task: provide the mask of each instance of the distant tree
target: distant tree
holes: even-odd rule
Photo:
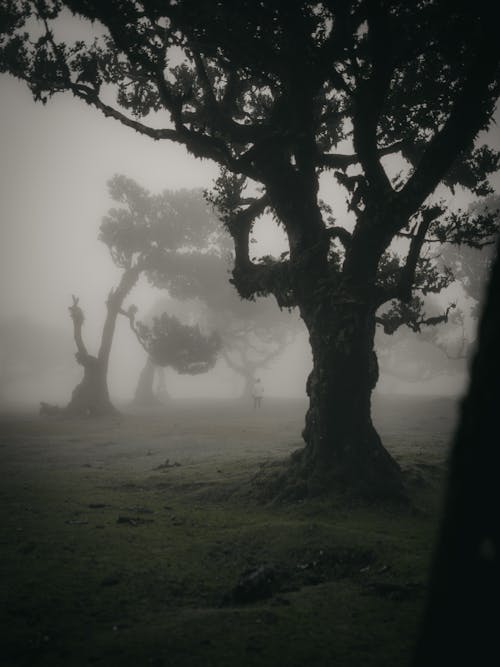
[[[228,280],[229,237],[226,232],[220,240],[220,245],[212,248],[201,257],[184,257],[183,277],[178,273],[173,276],[162,270],[154,272],[150,279],[156,286],[166,288],[173,297],[190,301],[200,323],[210,330],[217,330],[221,340],[221,356],[232,370],[243,379],[241,397],[248,397],[256,374],[276,359],[293,340],[297,334],[301,325],[300,321],[293,313],[280,309],[270,298],[259,298],[255,303],[242,299]]]
[[[260,300],[253,308],[249,308],[237,318],[229,308],[223,313],[219,313],[219,321],[225,316],[221,329],[222,345],[221,354],[227,365],[244,380],[240,398],[246,399],[250,397],[255,379],[261,371],[268,368],[294,339],[297,333],[298,320],[289,314],[280,312],[273,303],[268,300]]]
[[[438,375],[456,373],[465,369],[465,362],[470,358],[475,342],[475,324],[481,308],[487,280],[494,258],[494,237],[480,239],[476,244],[437,244],[434,254],[440,270],[450,272],[454,279],[453,286],[461,292],[447,311],[444,325],[434,326],[443,321],[439,315],[439,307],[432,295],[425,298],[425,311],[433,315],[410,319],[409,326],[400,327],[391,337],[381,335],[377,336],[377,349],[382,370],[398,378],[408,380],[427,380]],[[478,203],[472,203],[466,212],[472,218],[478,214],[487,214],[500,219],[500,198],[495,194]]]
[[[403,492],[401,470],[382,445],[371,419],[371,394],[379,375],[373,344],[377,310],[387,303],[394,304],[384,316],[387,327],[421,316],[421,293],[439,292],[451,280],[421,251],[431,242],[476,244],[493,233],[490,215],[469,216],[447,212],[445,203],[428,201],[439,184],[460,185],[481,196],[490,192],[486,176],[498,168],[498,154],[474,140],[489,125],[499,92],[500,53],[493,2],[451,3],[446,0],[407,2],[395,0],[343,0],[338,2],[222,0],[212,3],[184,0],[168,3],[128,0],[68,0],[64,2],[9,2],[3,10],[0,67],[28,83],[36,99],[46,101],[53,93],[66,91],[134,130],[152,138],[179,142],[197,157],[214,159],[226,170],[212,195],[235,242],[234,282],[243,298],[273,294],[281,306],[297,306],[309,332],[314,365],[307,386],[310,402],[304,433],[306,449],[294,457],[290,475],[293,488],[313,492],[341,482],[367,495],[399,496]],[[255,218],[270,208],[286,229],[290,251],[287,257],[254,262],[249,255],[249,238]],[[78,16],[102,24],[105,36],[89,43],[64,44],[52,28],[63,7]],[[338,224],[319,199],[320,175],[330,171],[345,190],[355,223],[352,231]],[[155,111],[168,112],[171,122],[160,128],[142,119]],[[408,250],[403,258],[391,252],[392,241],[406,238]],[[400,174],[393,175],[390,157],[399,154],[404,160]],[[109,102],[114,89],[116,104]]]
[[[428,600],[413,664],[417,667],[440,667],[445,664],[493,664],[499,660],[497,603],[500,578],[499,486],[500,450],[498,446],[498,412],[500,404],[500,256],[498,245],[496,259],[487,291],[479,329],[478,346],[474,356],[467,395],[462,403],[459,423],[454,439],[450,459],[449,474],[442,521],[431,570]]]
[[[109,192],[116,204],[103,219],[100,229],[99,239],[106,244],[115,265],[122,270],[122,277],[117,288],[110,292],[107,302],[107,313],[98,356],[89,355],[83,340],[82,331],[84,316],[77,297],[73,297],[73,303],[70,309],[77,349],[76,359],[84,370],[83,380],[76,388],[66,411],[71,414],[96,415],[111,413],[115,410],[109,398],[107,383],[107,373],[111,348],[118,315],[123,311],[124,301],[142,273],[147,273],[158,266],[176,265],[175,260],[183,254],[195,252],[197,243],[207,244],[209,239],[217,235],[217,226],[205,214],[209,208],[200,195],[187,190],[175,192],[166,190],[158,195],[152,195],[126,176],[116,175],[109,183]]]
[[[180,322],[196,323],[206,331],[217,331],[220,342],[219,358],[243,380],[241,398],[248,398],[256,373],[269,366],[295,337],[300,322],[288,312],[283,312],[269,299],[262,299],[256,304],[241,300],[227,279],[227,267],[225,257],[220,257],[213,267],[218,274],[218,287],[214,290],[206,290],[205,284],[198,285],[196,280],[192,279],[188,289],[183,284],[176,287],[156,271],[152,282],[162,289],[168,283],[176,295],[175,300],[170,297],[159,300],[151,312],[157,316],[164,311],[176,315]],[[154,391],[155,377],[158,383],[158,391],[166,398],[168,393],[161,365],[157,367],[149,357],[140,375],[135,395],[135,402],[144,405],[162,402]],[[199,298],[192,298],[195,293],[199,293]],[[151,314],[145,321],[151,320]]]
[[[157,288],[167,291],[170,296],[155,308],[157,317],[163,307],[169,312],[176,300],[185,314],[191,310],[191,320],[196,321],[208,331],[217,331],[220,336],[222,356],[230,368],[243,378],[243,395],[249,394],[256,371],[265,367],[280,354],[296,335],[301,322],[288,312],[282,310],[269,298],[260,298],[256,304],[242,299],[228,280],[228,273],[233,251],[232,239],[224,228],[212,207],[208,205],[201,190],[182,190],[176,193],[166,191],[159,195],[144,195],[144,190],[136,183],[129,179],[127,211],[120,210],[120,225],[129,215],[132,219],[139,212],[150,219],[159,221],[154,234],[163,249],[173,242],[166,229],[160,234],[161,221],[167,221],[167,227],[171,224],[170,219],[173,211],[180,229],[186,224],[186,235],[180,248],[174,253],[163,252],[157,254],[157,259],[146,272],[149,282]],[[140,374],[135,400],[143,404],[154,402],[153,383],[156,372],[154,362],[149,358]],[[141,198],[141,202],[133,202],[137,195]]]
[[[164,376],[160,374],[162,367],[156,365],[147,353],[145,365],[141,370],[139,376],[134,394],[133,403],[138,406],[147,407],[163,404],[169,397],[166,387],[162,386],[162,396],[160,398],[155,391],[155,377],[159,376],[163,384],[164,382]]]
[[[381,373],[408,382],[420,382],[444,375],[455,375],[463,371],[471,345],[470,317],[466,322],[465,311],[456,304],[450,304],[443,319],[442,308],[434,298],[427,298],[425,307],[428,314],[423,319],[432,323],[427,325],[417,321],[411,322],[409,326],[400,326],[392,333],[386,334],[381,327],[377,332],[375,342]],[[436,325],[432,325],[433,318],[437,319]]]
[[[151,398],[154,372],[156,367],[164,368],[169,367],[180,374],[198,375],[206,372],[213,368],[217,360],[220,348],[220,338],[216,332],[208,333],[203,333],[198,325],[187,325],[182,323],[175,317],[166,313],[154,318],[151,327],[135,319],[137,308],[133,305],[124,313],[128,318],[132,329],[137,339],[147,354],[147,362],[141,374],[135,397],[135,402],[144,405],[152,404]]]
[[[79,298],[75,296],[69,310],[73,326],[73,333],[77,351],[75,356],[78,363],[82,366],[84,374],[82,380],[73,391],[72,397],[65,409],[66,413],[79,416],[101,416],[117,412],[109,397],[107,378],[110,355],[117,319],[125,298],[134,286],[153,255],[158,251],[157,245],[152,241],[149,220],[136,218],[130,225],[130,220],[122,221],[119,214],[120,209],[115,209],[108,218],[104,218],[100,230],[99,238],[107,245],[113,261],[123,272],[118,286],[110,291],[106,304],[107,311],[98,354],[94,356],[88,352],[83,336],[84,313],[79,304]],[[124,181],[118,177],[109,182],[110,195],[117,201],[122,201],[124,194]]]
[[[451,270],[455,278],[462,286],[466,294],[474,300],[477,304],[472,314],[477,318],[480,311],[487,281],[494,259],[494,245],[490,239],[479,239],[477,243],[456,245],[444,244],[439,248],[439,262]],[[490,215],[500,219],[500,196],[492,195],[479,202],[472,204],[468,209],[468,214],[472,217],[478,215]]]

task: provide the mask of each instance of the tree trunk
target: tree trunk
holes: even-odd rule
[[[73,304],[69,308],[70,314],[73,324],[73,333],[77,349],[76,360],[84,368],[84,375],[83,379],[73,392],[71,400],[64,410],[67,414],[83,416],[101,416],[118,413],[110,401],[107,383],[107,375],[111,348],[114,336],[117,318],[125,298],[135,284],[141,272],[141,266],[138,264],[125,270],[117,288],[110,291],[106,304],[107,313],[103,328],[99,352],[97,357],[90,355],[85,345],[82,334],[84,315],[79,305],[79,299],[73,296]]]
[[[244,381],[243,387],[240,396],[241,400],[243,400],[247,402],[252,400],[252,392],[254,381],[254,371],[250,372],[240,372],[241,375]]]
[[[106,376],[106,367],[96,357],[88,356],[80,362],[84,370],[84,376],[82,380],[73,391],[71,400],[65,409],[66,413],[73,416],[86,416],[95,417],[116,414],[117,410],[110,401]]]
[[[497,246],[497,257],[491,278],[479,331],[477,351],[472,364],[469,388],[461,407],[461,414],[451,453],[449,477],[442,524],[430,578],[430,590],[414,661],[414,667],[429,667],[460,664],[477,665],[499,664],[498,623],[498,596],[500,589],[500,496],[498,478],[500,463],[499,433],[500,373],[500,246]]]
[[[307,390],[310,402],[303,434],[306,446],[295,458],[309,494],[322,492],[331,487],[345,486],[354,492],[370,498],[404,498],[401,469],[383,446],[371,419],[371,395],[378,379],[378,365],[374,349],[375,315],[372,307],[354,302],[314,309],[313,315],[306,314],[305,319],[309,329],[313,360],[313,369],[308,379]]]
[[[142,406],[153,406],[159,403],[158,399],[154,392],[154,381],[156,366],[149,356],[140,374],[133,401],[135,405]]]
[[[156,369],[158,381],[156,391],[156,395],[160,404],[164,404],[170,401],[171,397],[167,389],[166,381],[165,376],[165,368],[158,365]]]

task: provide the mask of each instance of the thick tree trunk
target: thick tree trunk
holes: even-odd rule
[[[89,355],[81,361],[84,371],[84,376],[82,380],[73,391],[71,400],[65,409],[66,413],[73,416],[86,416],[95,417],[116,414],[117,410],[110,401],[106,376],[106,367],[96,358]]]
[[[317,310],[312,317],[307,316],[313,359],[313,369],[308,379],[307,390],[310,402],[303,434],[306,446],[295,458],[309,494],[320,493],[331,487],[346,487],[358,494],[373,498],[404,498],[402,474],[398,465],[383,446],[371,418],[371,395],[378,379],[378,368],[374,345],[375,321],[373,308],[353,302]],[[317,314],[326,311],[328,315]]]
[[[153,406],[159,403],[154,391],[154,381],[156,369],[156,365],[152,361],[149,356],[140,374],[133,401],[135,405],[142,406]]]
[[[413,664],[417,667],[428,667],[463,664],[468,665],[499,665],[500,652],[498,640],[498,597],[500,588],[500,489],[498,478],[500,465],[499,428],[500,384],[500,253],[500,246],[497,246],[497,257],[491,278],[479,331],[477,351],[473,361],[468,392],[462,403],[460,420],[451,452],[449,477],[442,523],[431,572],[429,596]]]

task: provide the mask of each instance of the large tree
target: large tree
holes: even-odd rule
[[[394,0],[283,0],[151,1],[111,0],[105,3],[89,0],[10,2],[2,8],[1,68],[26,81],[36,98],[43,101],[64,90],[146,136],[183,143],[194,156],[216,160],[226,170],[214,195],[236,246],[233,281],[244,298],[273,293],[281,305],[296,305],[309,331],[314,365],[308,384],[310,403],[304,434],[306,448],[296,461],[296,472],[309,490],[340,479],[370,494],[398,494],[401,490],[400,468],[383,447],[371,421],[370,400],[378,375],[373,343],[377,310],[392,301],[389,326],[417,312],[422,301],[415,291],[436,292],[449,281],[421,252],[429,240],[471,243],[493,231],[487,214],[468,220],[429,199],[439,184],[461,185],[480,195],[488,193],[487,174],[497,169],[499,155],[475,142],[478,133],[488,127],[498,95],[500,54],[492,2],[454,3],[444,0],[423,0],[412,3]],[[255,263],[249,255],[249,238],[254,221],[268,207],[285,227],[290,249],[288,257]],[[352,230],[337,224],[319,200],[320,175],[327,171],[344,187],[354,222]],[[56,26],[61,7],[102,26],[95,41],[65,43]],[[160,111],[169,113],[170,121],[163,128],[149,122],[148,114]],[[404,238],[408,245],[402,259],[390,253],[394,239]],[[395,154],[403,158],[396,173]]]

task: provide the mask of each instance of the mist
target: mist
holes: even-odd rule
[[[68,313],[72,293],[78,295],[85,310],[85,336],[91,349],[97,346],[104,320],[106,295],[119,279],[119,271],[110,258],[108,249],[97,240],[100,222],[112,204],[106,184],[114,174],[124,174],[152,192],[210,187],[216,174],[215,163],[190,156],[182,146],[154,142],[94,113],[79,102],[66,97],[55,97],[47,106],[36,105],[27,91],[14,80],[4,77],[1,82],[0,125],[2,160],[0,169],[1,217],[0,276],[2,321],[8,323],[24,317],[35,326],[49,327],[62,342],[59,371],[52,374],[46,370],[41,377],[32,376],[29,380],[15,379],[2,400],[12,404],[33,406],[43,400],[64,404],[80,374],[74,358],[65,358],[73,343],[71,323]],[[312,365],[306,331],[304,327],[293,341],[262,375],[270,396],[305,397],[305,381]],[[117,327],[109,369],[109,385],[112,394],[121,405],[131,398],[143,360],[143,353],[123,320]],[[180,376],[172,371],[166,371],[172,396],[227,398],[242,390],[237,376],[221,361],[207,374],[194,377]],[[459,395],[464,388],[465,368],[457,368],[425,382],[417,377],[395,378],[382,369],[378,390],[383,393]],[[287,247],[284,231],[268,216],[256,223],[253,236],[252,256],[280,255]],[[321,196],[333,206],[348,228],[350,218],[341,189],[330,181],[322,185]],[[146,313],[163,294],[141,278],[130,299]],[[467,195],[458,191],[452,201],[456,208],[467,205]],[[443,305],[455,298],[453,293],[440,296]],[[498,145],[494,132],[488,136],[489,143]]]

